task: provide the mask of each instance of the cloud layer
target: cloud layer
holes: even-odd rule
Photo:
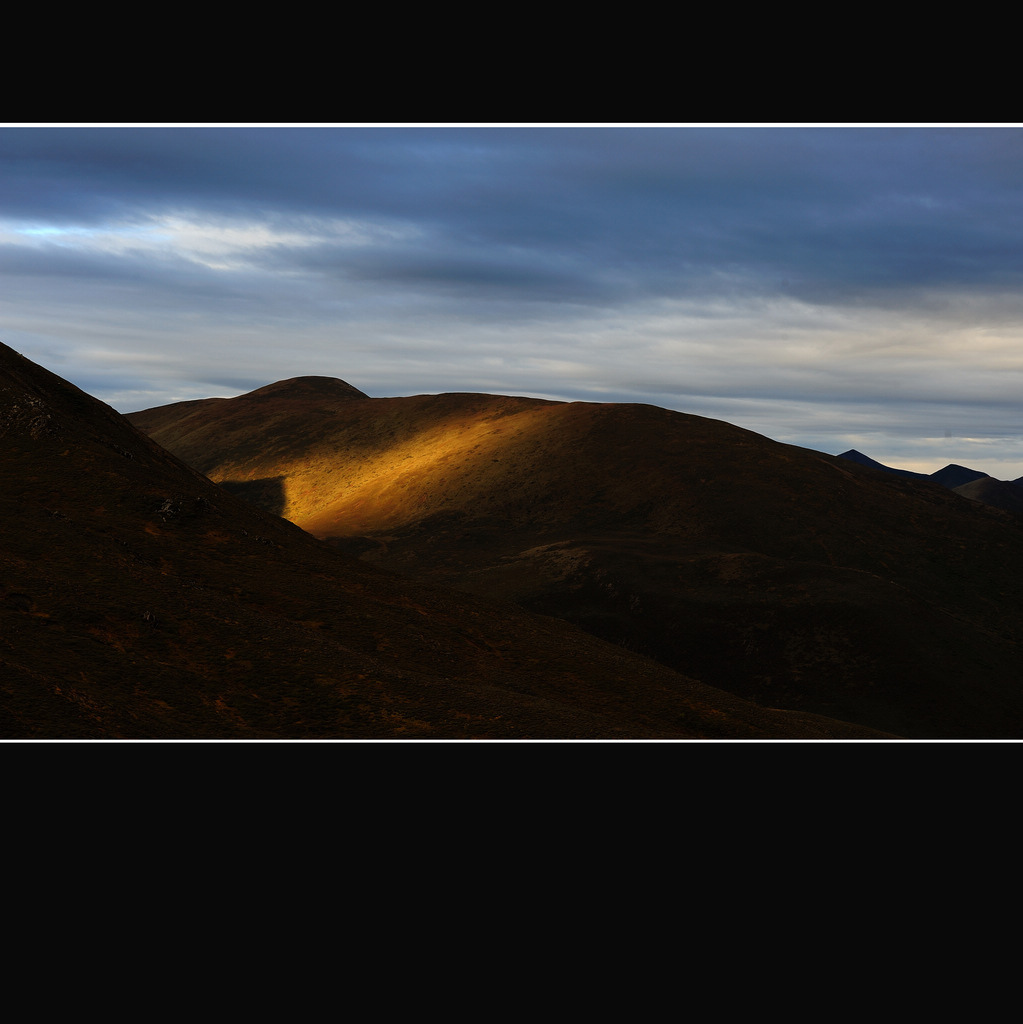
[[[1023,475],[1023,131],[1014,127],[899,128],[309,127],[86,128],[0,127],[0,339],[123,411],[192,398],[236,394],[285,377],[314,373],[341,377],[372,395],[397,395],[449,390],[502,392],[591,401],[640,401],[721,418],[787,442],[835,452],[856,446],[881,461],[929,471],[957,461],[1008,479]]]

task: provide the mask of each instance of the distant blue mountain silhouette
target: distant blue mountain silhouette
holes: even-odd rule
[[[884,471],[888,473],[904,477],[923,479],[931,479],[930,475],[890,467],[875,461],[857,450],[853,449],[837,456],[867,467]]]
[[[982,478],[991,476],[985,473],[954,464],[950,464],[930,475],[932,479],[952,489]]]
[[[1013,481],[999,481],[980,471],[954,464],[950,464],[929,475],[890,467],[876,461],[856,450],[849,450],[838,457],[897,476],[935,482],[967,498],[1004,509],[1018,516],[1023,516],[1023,503],[1020,499],[1020,494],[1023,490],[1023,477]]]

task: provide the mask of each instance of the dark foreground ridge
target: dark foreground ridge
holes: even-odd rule
[[[877,731],[800,711],[772,710],[702,683],[558,620],[382,571],[317,540],[288,521],[254,507],[185,465],[113,410],[0,344],[0,462],[6,483],[0,494],[0,738],[625,738],[870,738]],[[334,408],[371,402],[352,394],[347,404],[329,387]],[[176,412],[194,415],[194,402]]]

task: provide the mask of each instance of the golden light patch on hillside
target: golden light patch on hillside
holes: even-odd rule
[[[572,430],[569,405],[499,396],[446,395],[354,401],[328,408],[305,401],[245,402],[247,396],[194,411],[164,428],[145,413],[132,418],[157,439],[216,481],[246,496],[316,535],[350,536],[393,528],[412,519],[487,500],[489,495],[542,485],[547,452],[565,445]],[[272,486],[279,487],[279,507],[273,507]],[[214,425],[203,420],[204,411],[215,417]],[[372,404],[372,415],[367,416],[365,405]]]
[[[624,515],[655,492],[665,493],[663,459],[629,456],[630,447],[671,457],[698,440],[707,427],[697,418],[644,406],[626,407],[595,403],[560,403],[502,396],[454,394],[356,401],[330,413],[268,408],[258,419],[236,417],[219,423],[215,441],[204,430],[182,437],[178,426],[153,432],[154,437],[221,483],[235,488],[259,481],[280,481],[280,507],[271,509],[269,501],[257,502],[321,538],[380,534],[445,512],[470,513],[533,526],[569,518],[581,495],[599,493],[590,510]],[[692,491],[698,491],[706,479],[673,482],[668,489],[676,498],[661,506],[661,516],[678,524]],[[686,421],[690,435],[665,432],[664,416]],[[624,408],[631,409],[628,434],[617,436]],[[747,432],[731,427],[735,450],[738,455]],[[616,466],[613,474],[602,475],[594,456]],[[219,454],[215,465],[206,467],[201,459],[213,449]]]
[[[286,464],[266,468],[280,471],[285,480],[286,500],[284,516],[314,535],[353,536],[392,529],[411,520],[459,508],[535,480],[542,449],[550,443],[550,409],[524,409],[506,414],[498,420],[482,411],[458,416],[395,440],[393,444],[366,456],[331,444]]]

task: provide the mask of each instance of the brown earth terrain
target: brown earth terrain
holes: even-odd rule
[[[130,421],[209,478],[363,562],[489,600],[504,601],[576,624],[599,638],[759,705],[819,714],[914,738],[1023,737],[1023,531],[1017,518],[929,481],[901,477],[806,449],[783,445],[730,424],[643,405],[563,403],[473,393],[373,399],[332,378],[297,378],[236,398],[187,403],[131,414]]]
[[[0,459],[6,484],[0,494],[0,739],[228,739],[529,738],[668,739],[877,738],[877,730],[799,711],[775,710],[703,684],[642,655],[602,641],[572,625],[500,602],[431,585],[369,565],[229,493],[149,439],[115,411],[0,344]],[[319,409],[322,401],[290,385],[248,400],[265,411],[254,420],[272,429],[281,407]],[[272,505],[274,493],[289,495],[292,481],[278,470],[237,480],[257,484],[257,498]],[[331,384],[323,416],[340,415],[347,404],[366,406],[364,398]],[[388,448],[371,420],[364,442]],[[192,413],[206,414],[215,403],[189,403]],[[283,487],[258,484],[284,475]]]

